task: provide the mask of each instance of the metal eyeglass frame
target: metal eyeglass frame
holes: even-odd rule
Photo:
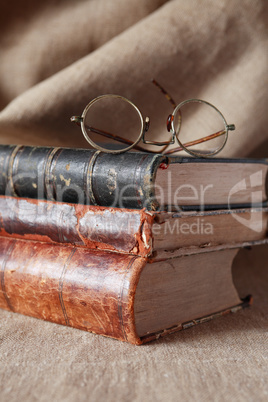
[[[145,135],[149,128],[150,122],[149,117],[143,118],[142,113],[134,103],[128,99],[120,95],[110,94],[101,95],[95,98],[87,104],[81,116],[72,116],[71,121],[76,123],[81,126],[82,132],[87,142],[94,148],[102,152],[116,154],[127,152],[133,148],[142,151],[154,153],[159,153],[158,151],[147,150],[138,145],[141,140],[145,144],[165,147],[160,152],[160,153],[169,154],[183,150],[192,156],[206,158],[216,155],[224,148],[228,138],[228,132],[235,130],[235,124],[228,125],[226,120],[221,112],[212,104],[206,101],[199,99],[189,99],[184,101],[177,105],[172,98],[156,80],[151,80],[161,91],[172,105],[174,110],[167,118],[167,129],[171,134],[171,139],[165,142],[149,141],[145,139]],[[118,98],[130,104],[137,111],[141,124],[141,129],[137,139],[133,142],[125,138],[91,127],[85,125],[85,118],[88,111],[93,104],[105,98]],[[181,106],[191,102],[196,102],[205,104],[212,107],[219,115],[223,121],[225,129],[213,134],[185,144],[182,144],[179,138],[179,134],[181,125]],[[104,148],[95,143],[88,135],[87,130],[128,145],[130,145],[123,149],[115,150]],[[204,153],[190,150],[188,147],[214,139],[221,135],[225,135],[223,143],[213,151],[208,153]],[[175,138],[178,140],[179,147],[171,149],[170,151],[164,152],[168,146],[175,143]],[[174,120],[177,113],[178,113],[178,127],[176,132],[174,124]]]

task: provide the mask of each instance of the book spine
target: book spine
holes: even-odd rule
[[[71,244],[76,246],[94,249],[101,249],[144,256],[149,256],[152,252],[152,223],[155,217],[144,210],[133,210],[63,203],[13,197],[0,196],[0,236],[11,238],[17,238],[27,240],[32,240],[51,243]]]
[[[85,249],[77,247],[63,246],[45,243],[1,238],[0,245],[0,308],[30,316],[126,341],[139,345],[141,341],[136,334],[134,322],[134,296],[140,273],[145,263],[145,259],[136,256]]]
[[[126,153],[118,155],[106,154],[95,150],[40,147],[0,145],[0,195],[25,197],[91,205],[96,205],[112,207],[142,209],[154,210],[159,207],[155,197],[154,188],[154,181],[158,165],[168,158],[162,156],[145,153]]]

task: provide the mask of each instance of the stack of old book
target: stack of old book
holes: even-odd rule
[[[170,157],[145,153],[106,154],[91,150],[17,146],[6,146],[0,148],[0,307],[12,311],[134,343],[140,344],[172,332],[192,326],[226,313],[236,311],[251,304],[251,296],[240,299],[232,280],[232,265],[239,248],[267,242],[267,206],[266,208],[268,160],[202,159]]]

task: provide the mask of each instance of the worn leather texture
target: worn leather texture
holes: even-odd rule
[[[32,147],[20,145],[0,145],[0,195],[6,195],[53,200],[64,202],[127,208],[137,208],[156,209],[159,205],[155,198],[154,181],[157,169],[162,162],[168,160],[164,156],[138,152],[133,153],[129,152],[117,155],[87,149],[52,147]]]
[[[134,210],[114,208],[108,208],[96,206],[87,206],[79,204],[70,204],[57,202],[37,200],[17,197],[10,197],[0,196],[0,237],[5,237],[43,242],[63,244],[94,249],[107,250],[140,255],[143,257],[152,255],[153,249],[152,230],[152,225],[154,221],[158,216],[144,210]],[[265,237],[264,235],[257,238],[252,237],[242,240],[259,240]],[[163,216],[167,215],[163,212]]]
[[[236,124],[237,130],[231,133],[227,146],[221,156],[245,156],[268,157],[267,118],[267,0],[203,0],[139,0],[135,1],[115,0],[66,1],[50,0],[44,2],[12,0],[8,2],[1,0],[0,5],[0,143],[54,146],[87,146],[78,128],[69,122],[70,116],[81,113],[86,104],[94,97],[104,93],[118,93],[128,97],[140,107],[144,115],[150,115],[152,137],[162,139],[165,131],[165,120],[170,110],[168,103],[150,83],[152,77],[158,79],[178,102],[189,97],[200,97],[214,103],[224,114],[228,122]],[[254,294],[254,302],[252,308],[176,334],[139,348],[124,343],[0,310],[0,379],[1,401],[119,401],[197,401],[266,401],[268,392],[266,374],[267,348],[267,270],[268,248],[264,246],[241,252],[237,259],[236,276],[245,292]]]
[[[134,296],[140,274],[146,262],[144,258],[129,254],[100,251],[78,247],[57,245],[48,243],[1,238],[0,243],[1,286],[0,299],[0,308],[69,326],[137,344],[142,343],[135,332],[134,315]]]
[[[223,168],[221,164],[231,164],[232,173],[233,181],[229,186],[230,190],[242,179],[236,175],[237,168],[235,164],[247,164],[244,169],[255,164],[268,165],[268,159],[236,158],[200,158],[173,156],[169,157],[158,154],[153,154],[141,152],[128,152],[117,155],[87,149],[52,147],[33,147],[21,145],[0,145],[0,195],[4,195],[40,199],[45,199],[62,202],[106,206],[110,207],[155,210],[161,210],[161,200],[162,196],[161,185],[168,183],[167,192],[175,182],[180,189],[186,186],[182,184],[185,164],[192,168],[187,185],[192,185],[191,178],[199,169],[195,164],[200,164],[200,172],[204,166],[213,172],[209,177],[208,173],[201,175],[200,187],[206,185],[210,179],[209,186],[213,188],[214,194],[222,190],[222,186],[218,178]],[[173,190],[173,195],[167,198],[166,204],[162,208],[175,208],[176,204],[186,203],[183,209],[192,209],[192,204],[188,205],[187,198],[179,197],[182,191]],[[210,199],[206,200],[209,209],[228,209],[229,199],[223,196],[219,204],[213,205]],[[242,199],[235,207],[251,207],[251,203]],[[165,177],[157,181],[158,174],[165,171]],[[173,165],[177,170],[173,176],[169,169]],[[267,191],[260,199],[267,202]],[[203,203],[198,198],[195,203]],[[157,193],[161,196],[157,200]],[[215,167],[210,165],[215,163]]]
[[[267,226],[268,208],[240,209],[177,213],[161,211],[155,212],[135,209],[111,208],[64,203],[26,198],[0,196],[0,237],[33,241],[69,246],[82,247],[90,249],[112,251],[147,257],[153,261],[199,253],[268,243],[267,232]],[[245,222],[250,222],[251,227],[244,226]],[[252,226],[258,229],[252,231]]]

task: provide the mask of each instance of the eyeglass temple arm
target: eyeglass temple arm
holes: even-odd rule
[[[86,125],[87,129],[95,133],[111,139],[118,140],[116,141],[132,146],[133,142],[129,140],[113,134],[97,129],[90,127]],[[221,130],[221,131],[214,133],[210,135],[184,144],[185,147],[189,147],[211,140],[225,134],[226,130]],[[169,145],[174,143],[174,138],[172,138],[171,142],[161,142],[163,143],[152,141],[146,141],[143,143],[153,145],[166,146],[162,151]],[[70,120],[81,126],[82,121],[83,121],[82,117],[78,116],[72,116]],[[181,147],[177,147],[165,152],[166,155],[181,151],[184,149]],[[136,144],[133,148],[139,150],[154,153],[158,153],[153,151],[147,150],[143,148]],[[235,125],[231,124],[232,125],[227,125],[227,130],[231,131],[235,130]]]
[[[176,103],[169,93],[154,79],[152,79],[151,82],[159,88],[162,93],[163,93],[166,98],[171,104],[174,110],[176,107]]]
[[[169,141],[161,142],[155,141],[151,141],[145,140],[145,132],[142,139],[144,144],[149,145],[159,146],[163,146],[166,147],[162,150],[163,152],[166,148],[168,146],[175,143],[175,135],[172,135],[171,139]],[[159,88],[166,98],[171,104],[174,110],[176,107],[176,103],[174,100],[166,90],[154,79],[152,79],[151,82]]]
[[[208,141],[218,137],[226,133],[226,130],[222,130],[205,137],[203,137],[201,138],[184,144],[184,148],[185,146],[186,148],[192,146]],[[184,149],[181,147],[177,147],[165,152],[165,155],[170,154],[181,151]],[[227,125],[228,132],[229,131],[234,131],[235,129],[235,125],[233,124],[229,125]]]
[[[144,135],[143,136],[143,143],[147,145],[163,146],[167,146],[175,143],[175,135],[172,135],[172,137],[170,141],[162,142],[155,141],[151,141],[145,140]]]
[[[117,135],[112,134],[102,130],[91,127],[87,125],[85,125],[86,129],[92,132],[103,136],[107,138],[112,139],[130,146],[131,145],[134,143],[132,141],[125,138],[123,138]],[[78,125],[81,125],[83,118],[80,116],[72,116],[70,120]],[[141,151],[146,151],[146,150],[138,145],[133,146],[133,148],[138,150]]]

